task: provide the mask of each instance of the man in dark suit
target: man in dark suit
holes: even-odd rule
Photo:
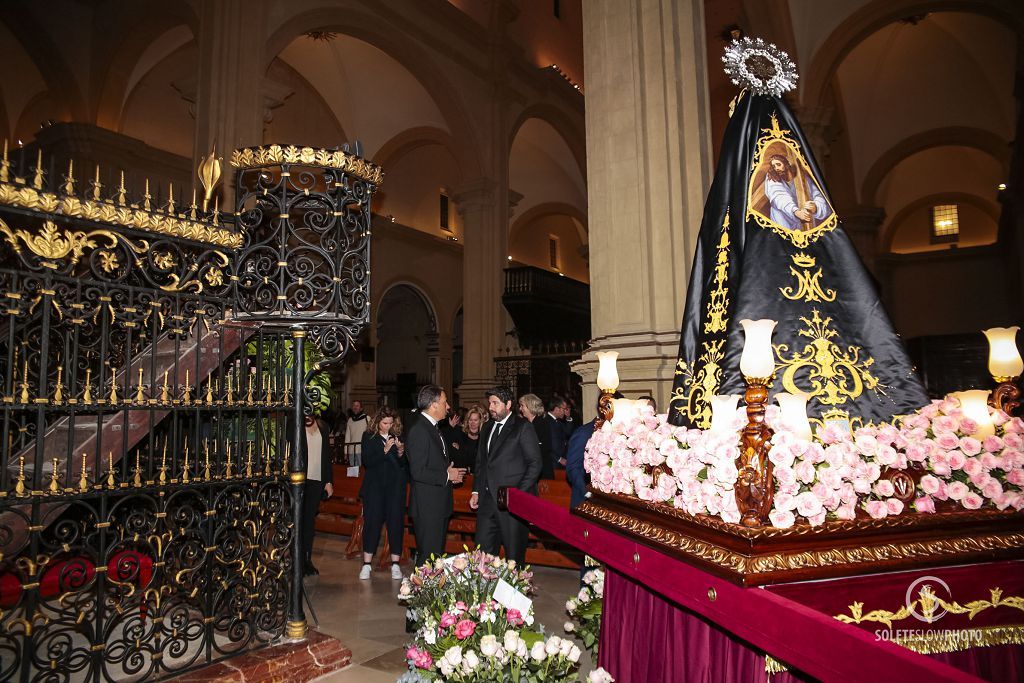
[[[445,543],[448,525],[453,510],[452,485],[462,482],[465,471],[450,464],[443,439],[436,424],[446,416],[448,407],[446,394],[441,387],[429,384],[420,390],[417,399],[418,414],[412,417],[405,444],[405,450],[409,465],[412,490],[409,511],[413,521],[417,550],[417,565],[424,564],[432,555],[439,556],[445,554]]]
[[[570,508],[575,508],[585,499],[590,476],[584,470],[584,459],[586,444],[594,433],[597,417],[588,423],[576,428],[570,437],[567,448],[566,480],[571,489]],[[612,398],[624,398],[620,392],[615,392]]]
[[[547,402],[547,412],[544,418],[549,426],[551,434],[551,440],[550,444],[552,460],[556,469],[564,469],[566,465],[566,449],[571,430],[571,423],[567,423],[565,419],[568,413],[568,407],[564,398],[555,395]]]
[[[498,491],[502,487],[513,487],[535,495],[542,467],[542,459],[537,435],[531,423],[512,413],[513,395],[508,387],[496,387],[486,393],[490,419],[481,434],[470,507],[478,511],[475,540],[485,552],[497,555],[500,547],[504,546],[506,558],[515,560],[520,565],[524,565],[528,531],[527,526],[507,511],[499,510],[497,502]]]

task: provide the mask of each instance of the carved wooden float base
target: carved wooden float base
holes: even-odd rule
[[[798,525],[785,530],[772,527],[750,528],[702,515],[692,515],[663,504],[643,501],[628,496],[595,492],[576,509],[575,513],[597,524],[627,536],[743,586],[750,586],[1011,559],[1024,558],[1024,512],[972,511],[911,514],[877,520],[830,521],[817,527]]]

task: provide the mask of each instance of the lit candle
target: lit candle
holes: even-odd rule
[[[750,379],[767,379],[773,375],[775,367],[774,356],[771,344],[772,333],[777,322],[769,319],[755,320],[744,319],[739,322],[743,328],[745,336],[745,341],[740,361],[740,368],[743,375]]]
[[[1019,377],[1024,369],[1024,362],[1016,345],[1015,337],[1020,327],[1014,326],[1007,328],[991,328],[984,331],[989,343],[990,350],[989,354],[988,367],[990,374],[999,381],[1005,381],[1010,378]]]
[[[812,440],[812,430],[806,412],[806,406],[809,396],[804,393],[792,394],[780,391],[775,397],[781,409],[781,419],[783,423],[797,438],[807,441]]]
[[[710,431],[716,433],[729,431],[735,426],[738,401],[741,396],[731,394],[729,395],[716,395],[711,397],[710,401],[712,412]]]
[[[617,372],[616,361],[619,354],[617,351],[606,351],[596,353],[599,363],[599,368],[597,378],[597,385],[603,392],[612,393],[616,390],[619,384],[619,378]]]
[[[978,429],[970,435],[980,440],[995,434],[995,428],[989,411],[988,400],[990,392],[986,390],[969,390],[967,391],[954,392],[949,395],[959,400],[964,416],[976,422]]]

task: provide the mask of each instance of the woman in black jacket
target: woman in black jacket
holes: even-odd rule
[[[399,564],[403,543],[408,481],[407,462],[404,456],[404,445],[399,439],[402,429],[400,418],[394,410],[386,406],[379,409],[368,425],[362,441],[362,463],[365,468],[364,479],[360,491],[363,507],[364,524],[363,533],[363,564],[359,577],[365,581],[371,576],[371,563],[379,542],[381,527],[386,523],[392,563],[391,572],[393,579],[399,580],[403,578]]]

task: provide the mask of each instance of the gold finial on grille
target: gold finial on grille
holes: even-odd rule
[[[202,184],[204,189],[203,212],[207,211],[215,189],[220,180],[222,167],[221,160],[216,155],[216,144],[215,142],[209,155],[202,158],[197,171],[199,179]]]

